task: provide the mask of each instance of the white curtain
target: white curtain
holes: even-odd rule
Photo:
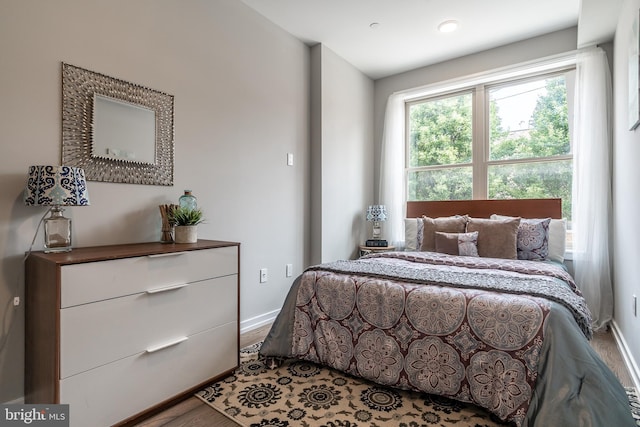
[[[404,112],[404,96],[393,93],[388,99],[386,108],[381,148],[379,194],[379,204],[386,205],[388,218],[384,225],[384,234],[391,245],[401,249],[404,245],[404,221],[406,209],[406,197],[404,191],[404,159],[405,155],[404,132],[405,127]]]
[[[584,296],[593,316],[593,326],[597,329],[605,326],[612,318],[613,305],[610,251],[611,247],[609,235],[612,216],[611,185],[611,149],[612,139],[611,120],[612,94],[611,77],[605,51],[599,48],[593,48],[578,54],[577,61],[574,124],[574,165],[572,215],[573,223],[573,262],[576,281]]]

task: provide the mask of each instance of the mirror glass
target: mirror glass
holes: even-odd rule
[[[62,161],[65,165],[84,168],[86,179],[96,181],[157,185],[173,185],[174,155],[174,120],[173,116],[174,96],[136,84],[63,63],[62,68]]]
[[[155,112],[147,108],[96,94],[94,98],[93,119],[93,135],[92,156],[118,160],[144,163],[153,165],[155,161]]]

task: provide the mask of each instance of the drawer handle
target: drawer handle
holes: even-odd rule
[[[177,256],[182,255],[187,253],[183,251],[184,252],[173,252],[169,253],[151,254],[147,255],[147,257],[152,258],[169,257],[173,256]]]
[[[153,347],[146,349],[146,353],[152,353],[174,346],[183,342],[187,340],[189,338],[185,336],[186,337],[181,337],[173,341]]]
[[[147,290],[145,292],[148,294],[152,294],[175,290],[188,286],[188,285],[189,284],[186,283],[182,284],[178,284],[165,287]]]

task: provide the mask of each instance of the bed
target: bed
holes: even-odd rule
[[[317,363],[388,386],[425,392],[480,405],[502,420],[520,426],[634,426],[625,389],[588,343],[592,333],[590,314],[578,288],[562,262],[564,247],[557,247],[562,226],[561,203],[558,199],[497,201],[409,202],[405,221],[407,246],[403,251],[371,254],[356,260],[344,260],[312,266],[294,281],[282,308],[260,351],[266,358],[296,358]]]

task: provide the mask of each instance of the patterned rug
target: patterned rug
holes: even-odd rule
[[[391,389],[305,361],[287,361],[275,369],[269,369],[258,355],[261,342],[241,350],[241,366],[230,376],[199,391],[196,396],[215,409],[244,427],[386,427],[390,426],[405,427],[492,427],[513,425],[504,423],[488,412],[476,406],[422,393]],[[640,405],[634,389],[628,389],[630,404],[638,426],[640,426]]]

